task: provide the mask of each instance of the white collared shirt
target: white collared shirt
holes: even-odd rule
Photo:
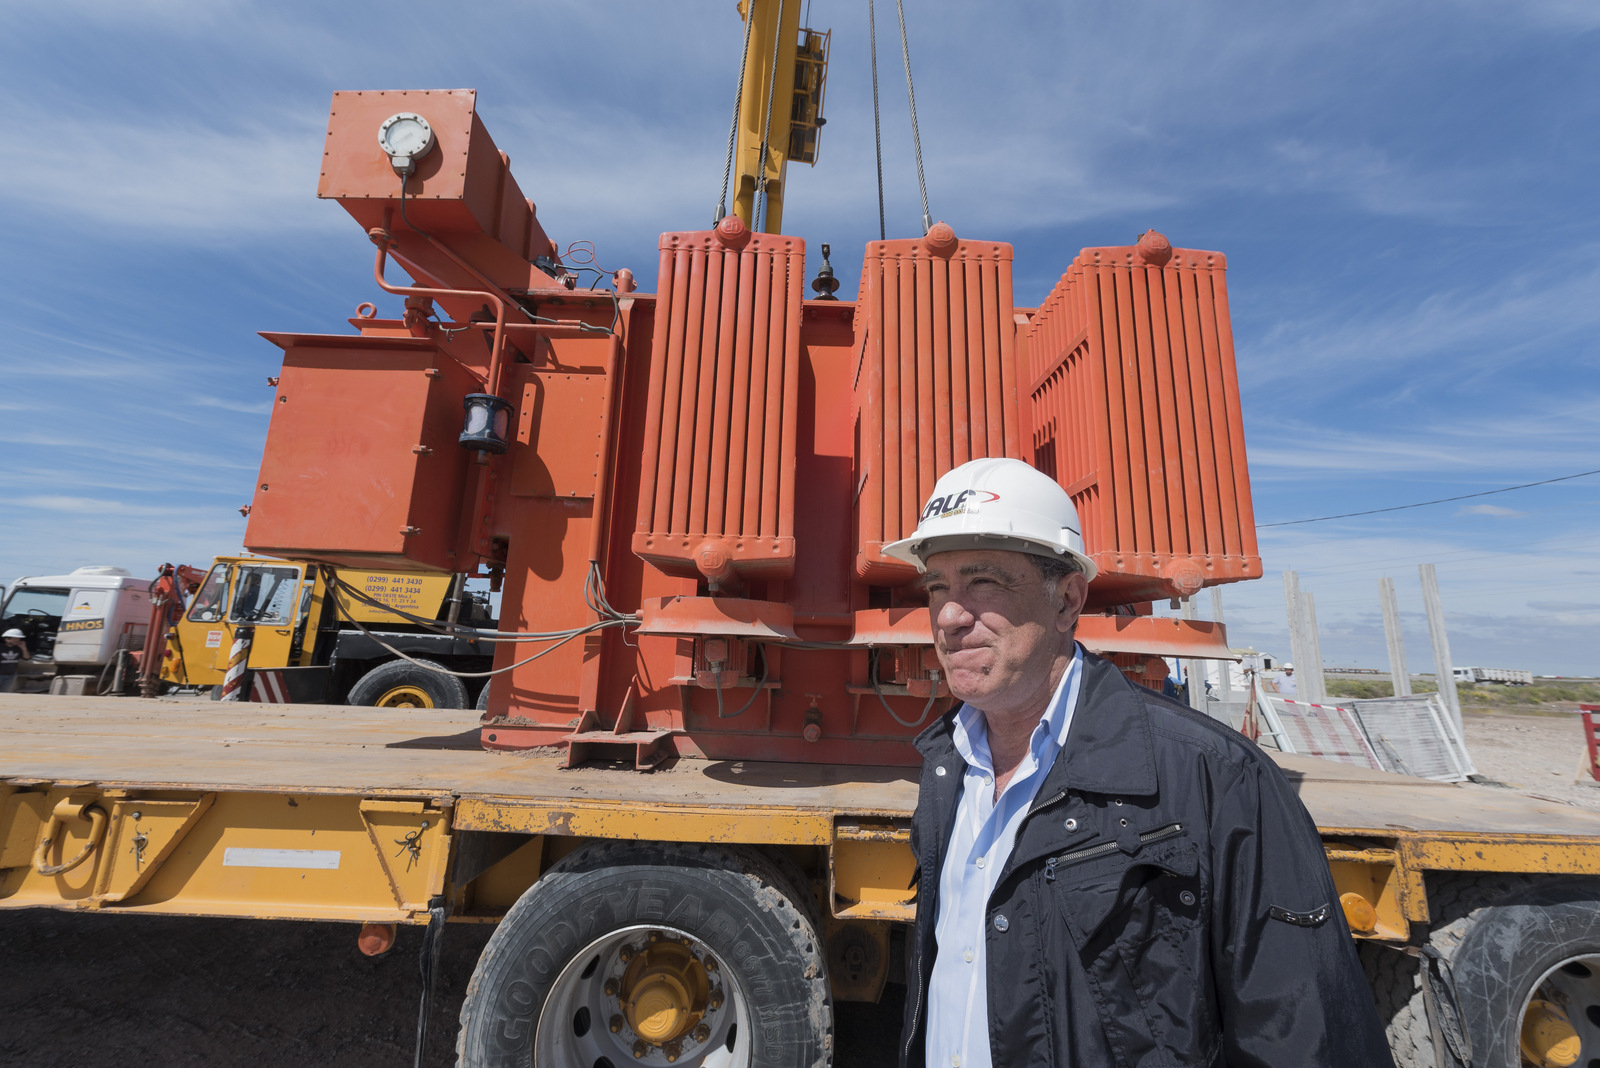
[[[935,930],[937,953],[929,982],[926,1051],[927,1068],[992,1068],[988,1026],[986,955],[989,898],[1014,846],[1016,835],[1041,785],[1065,742],[1077,703],[1082,675],[1083,653],[1079,646],[1029,742],[1029,750],[997,800],[994,796],[994,772],[983,712],[965,704],[957,713],[952,739],[965,764],[949,845],[940,874]]]

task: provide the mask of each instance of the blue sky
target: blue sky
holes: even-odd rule
[[[1453,496],[1600,467],[1600,208],[1594,176],[1600,164],[1600,5],[1572,0],[1448,0],[1277,4],[1186,0],[982,4],[906,0],[931,209],[963,235],[1016,245],[1018,302],[1040,300],[1080,246],[1126,243],[1153,226],[1180,245],[1226,252],[1258,520],[1267,523]],[[0,7],[0,91],[8,130],[0,203],[0,581],[100,562],[148,573],[163,560],[203,561],[238,547],[279,355],[255,330],[340,331],[361,300],[394,305],[370,284],[371,246],[341,208],[314,198],[328,96],[338,88],[476,88],[485,121],[556,240],[594,239],[606,266],[630,266],[651,289],[658,232],[710,224],[742,37],[732,2],[258,3],[235,0],[12,0]],[[1456,661],[1564,674],[1600,674],[1600,476],[1472,501],[1260,532],[1267,579],[1225,589],[1232,640],[1287,651],[1280,571],[1293,567],[1315,595],[1329,664],[1384,665],[1376,579],[1397,579],[1413,668],[1431,668],[1415,564],[1437,563]],[[810,0],[810,24],[835,31],[820,165],[792,171],[785,229],[830,243],[848,294],[876,219],[865,2]],[[912,236],[920,217],[893,11],[878,3],[890,236]]]

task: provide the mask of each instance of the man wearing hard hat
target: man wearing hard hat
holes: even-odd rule
[[[0,693],[14,692],[17,682],[17,675],[21,661],[31,660],[31,655],[26,643],[24,634],[20,629],[10,628],[0,635]]]
[[[1281,675],[1274,683],[1276,689],[1279,694],[1289,697],[1297,697],[1297,683],[1294,677],[1294,666],[1292,662],[1286,662],[1283,666]]]
[[[938,657],[951,693],[963,702],[915,739],[924,761],[911,840],[918,859],[918,908],[908,955],[908,994],[901,1057],[902,1067],[1238,1065],[1359,1068],[1392,1064],[1314,824],[1278,768],[1241,734],[1127,680],[1117,668],[1076,645],[1073,633],[1097,567],[1085,552],[1075,507],[1056,482],[1018,460],[986,459],[966,463],[940,478],[913,535],[884,549],[922,570]]]

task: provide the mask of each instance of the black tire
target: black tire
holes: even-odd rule
[[[1471,1046],[1473,1068],[1521,1068],[1524,1062],[1519,1043],[1524,1014],[1537,993],[1560,989],[1559,997],[1537,999],[1559,1001],[1583,1046],[1576,1063],[1584,1067],[1600,1059],[1600,879],[1450,874],[1430,881],[1430,908],[1436,919],[1427,941],[1449,962]],[[1448,1054],[1435,1058],[1420,985],[1418,961],[1393,949],[1370,944],[1360,947],[1399,1068],[1459,1068],[1459,1062]]]
[[[481,712],[486,710],[487,712],[490,688],[494,679],[492,677],[485,681],[480,691],[475,704],[475,709]]]
[[[530,1068],[541,1049],[538,1068],[587,1068],[600,1063],[664,1065],[672,1035],[635,1057],[631,1043],[644,1041],[622,1001],[631,991],[614,987],[608,975],[630,982],[625,962],[645,955],[651,946],[680,941],[712,985],[711,1008],[693,1023],[706,1026],[710,1037],[685,1036],[674,1064],[682,1068],[725,1063],[764,1068],[822,1068],[832,1063],[832,1006],[821,941],[803,905],[804,888],[795,888],[770,860],[753,850],[677,843],[605,842],[581,849],[562,859],[519,899],[491,937],[469,984],[462,1010],[458,1047],[460,1068]]]
[[[436,708],[460,709],[470,707],[467,689],[459,678],[403,660],[394,660],[382,664],[362,676],[350,689],[346,704],[385,707]]]

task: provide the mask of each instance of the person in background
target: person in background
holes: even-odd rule
[[[17,684],[17,672],[22,661],[31,660],[31,654],[26,644],[24,633],[20,629],[10,628],[0,637],[0,666],[0,693],[14,692]]]
[[[1293,698],[1297,696],[1297,683],[1294,677],[1294,666],[1292,662],[1286,662],[1283,666],[1283,673],[1275,682],[1276,690],[1280,695]]]

